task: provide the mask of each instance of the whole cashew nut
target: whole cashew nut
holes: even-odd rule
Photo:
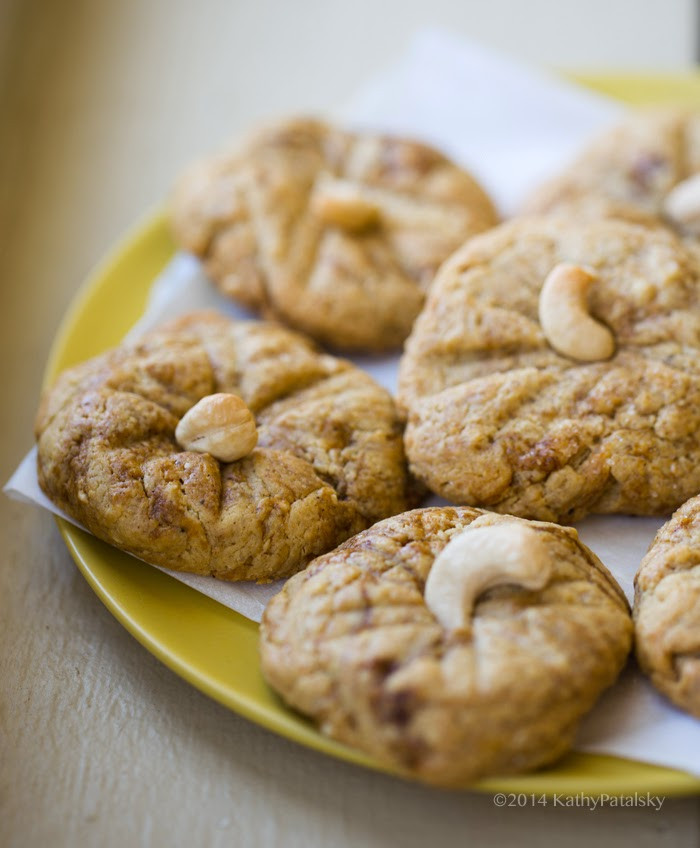
[[[539,317],[542,330],[550,345],[558,352],[573,359],[586,362],[608,359],[613,355],[615,348],[615,339],[610,329],[590,315],[587,300],[588,290],[597,277],[578,265],[560,263],[548,274],[541,291],[539,301]]]
[[[471,617],[477,598],[485,591],[501,584],[515,584],[530,590],[543,589],[551,575],[551,558],[539,532],[526,525],[513,522],[468,528],[450,541],[436,558],[427,578],[424,595],[426,605],[445,629],[467,633],[471,632]]]
[[[180,446],[187,450],[210,454],[215,458],[223,462],[232,462],[249,454],[257,443],[258,435],[254,417],[242,399],[234,394],[217,393],[204,397],[189,410],[178,423],[175,432],[175,437]]]
[[[346,180],[325,177],[318,182],[311,196],[311,211],[324,223],[352,232],[358,232],[379,224],[379,209],[376,203],[357,185]]]
[[[663,203],[663,212],[668,219],[687,232],[694,234],[700,234],[700,172],[677,184],[667,195]]]

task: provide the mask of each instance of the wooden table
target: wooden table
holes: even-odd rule
[[[636,848],[698,845],[700,807],[695,799],[667,800],[660,813],[642,809],[497,809],[489,796],[433,791],[331,760],[273,735],[213,703],[157,662],[110,616],[77,572],[49,515],[0,499],[0,524],[5,551],[0,569],[0,682],[0,844],[11,846],[310,846],[538,845],[547,842],[586,846],[592,839]],[[131,222],[162,198],[181,165],[264,113],[320,109],[346,97],[358,83],[355,64],[333,61],[332,43],[323,50],[333,73],[312,75],[298,63],[284,26],[265,29],[270,3],[253,15],[249,6],[211,1],[195,14],[195,4],[127,1],[108,4],[69,1],[16,4],[0,21],[11,27],[4,98],[5,118],[0,124],[0,245],[3,273],[0,341],[3,382],[1,478],[6,479],[32,440],[32,421],[47,351],[62,314],[90,266]],[[251,36],[265,46],[258,53],[245,44]],[[376,50],[364,74],[381,64]]]

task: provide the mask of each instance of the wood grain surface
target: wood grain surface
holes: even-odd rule
[[[268,733],[207,699],[157,662],[111,618],[76,570],[49,515],[1,498],[2,553],[0,567],[0,845],[27,848],[38,846],[340,846],[566,845],[695,846],[700,839],[699,807],[696,799],[667,800],[659,813],[643,809],[497,809],[489,796],[433,791],[332,760]],[[1,434],[0,476],[5,480],[32,441],[32,421],[47,352],[61,316],[87,271],[125,228],[163,197],[182,164],[263,115],[326,108],[342,100],[386,61],[386,50],[399,50],[390,18],[368,28],[357,13],[374,9],[374,3],[268,2],[125,0],[119,3],[30,0],[2,4],[2,120],[0,124],[0,242],[2,302],[0,313]],[[439,20],[468,32],[468,18],[456,2],[438,2]],[[403,9],[401,37],[425,18],[419,3],[389,4],[392,15]],[[356,52],[337,50],[341,40]]]

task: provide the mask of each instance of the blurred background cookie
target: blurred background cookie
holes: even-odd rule
[[[568,169],[545,184],[529,200],[524,211],[532,213],[567,213],[586,217],[604,216],[666,224],[685,236],[700,237],[700,111],[668,107],[632,112],[622,123],[593,141]]]
[[[328,735],[365,751],[400,772],[428,782],[448,786],[462,786],[482,776],[526,771],[554,761],[570,748],[579,721],[621,671],[631,645],[632,624],[625,596],[608,572],[571,529],[463,508],[443,507],[412,511],[383,521],[310,564],[306,570],[292,577],[266,607],[261,627],[261,665],[268,681],[292,707],[311,717]]]
[[[514,221],[472,239],[442,266],[411,335],[401,364],[399,401],[407,411],[406,449],[412,469],[433,491],[452,501],[539,519],[568,523],[591,513],[665,514],[700,490],[700,276],[693,256],[671,232],[613,220],[579,223],[571,219],[537,218]]]
[[[468,237],[496,224],[496,214],[488,197],[472,177],[432,148],[406,139],[347,132],[318,121],[299,119],[283,122],[256,133],[234,151],[209,158],[191,168],[176,186],[171,205],[172,228],[181,247],[199,256],[218,289],[236,301],[302,330],[329,347],[373,351],[398,348],[407,336],[438,265]]]
[[[234,580],[266,581],[292,574],[313,558],[379,519],[406,509],[411,500],[398,417],[390,395],[351,363],[320,353],[306,338],[277,325],[254,322],[233,322],[209,312],[194,313],[67,371],[44,393],[36,424],[39,481],[47,496],[95,535],[147,561],[169,568]]]

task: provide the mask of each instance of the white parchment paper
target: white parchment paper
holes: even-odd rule
[[[527,192],[566,163],[588,137],[620,118],[621,105],[560,79],[523,66],[479,46],[460,41],[441,31],[428,31],[418,35],[403,57],[353,98],[335,117],[353,126],[410,134],[436,145],[472,171],[483,182],[506,215],[515,211]],[[700,722],[682,713],[659,695],[632,664],[614,687],[608,691],[581,727],[576,749],[620,756],[681,769],[700,776]],[[178,255],[154,282],[147,311],[129,335],[137,335],[170,318],[196,308],[212,307],[232,316],[249,317],[214,291],[192,256]],[[631,601],[633,576],[662,519],[605,516],[589,518],[577,525],[581,538],[611,570]],[[258,621],[267,602],[283,581],[263,586],[247,583],[230,584],[210,578],[167,572],[178,579],[249,618]],[[40,491],[36,477],[36,452],[31,450],[3,490],[10,496],[62,514]],[[391,391],[395,390],[398,357],[355,357],[355,361]]]

